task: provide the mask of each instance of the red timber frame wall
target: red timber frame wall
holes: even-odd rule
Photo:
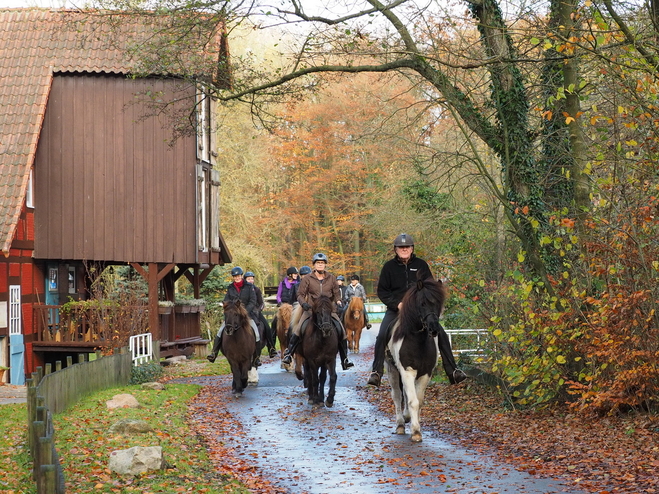
[[[21,322],[25,345],[25,372],[27,376],[43,363],[36,361],[36,357],[32,350],[32,342],[34,338],[33,307],[35,303],[43,303],[45,295],[45,281],[42,272],[33,261],[34,239],[34,209],[23,207],[8,257],[0,256],[0,300],[9,304],[9,287],[13,285],[21,285]],[[0,335],[9,338],[9,330],[8,326],[0,329]]]

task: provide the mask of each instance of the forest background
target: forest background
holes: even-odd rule
[[[429,262],[436,276],[448,279],[451,296],[445,319],[448,327],[488,326],[494,339],[491,370],[503,380],[503,389],[517,406],[542,406],[559,400],[587,414],[654,409],[659,389],[659,328],[655,305],[659,267],[657,209],[659,178],[657,173],[659,29],[659,3],[596,1],[499,2],[490,0],[456,2],[395,0],[385,5],[377,0],[329,3],[324,6],[289,0],[273,4],[183,0],[170,2],[115,2],[99,4],[131,13],[158,12],[169,17],[167,45],[145,43],[134,48],[148,74],[163,63],[178,63],[177,55],[226,28],[231,58],[218,57],[217,75],[203,82],[218,103],[222,189],[222,229],[237,264],[256,273],[259,284],[276,284],[288,266],[308,264],[314,252],[326,252],[334,274],[360,274],[371,295],[382,263],[392,255],[392,239],[403,231],[415,236],[417,254]],[[187,67],[177,73],[200,73]]]

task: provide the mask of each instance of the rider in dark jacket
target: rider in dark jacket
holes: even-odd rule
[[[258,313],[258,320],[264,329],[264,334],[270,358],[273,358],[276,354],[273,331],[263,314],[263,312],[265,305],[261,289],[254,283],[255,279],[255,275],[252,271],[245,272],[245,281],[252,284],[256,293]]]
[[[394,244],[395,257],[384,264],[380,274],[377,290],[378,298],[387,306],[376,340],[374,351],[374,360],[371,374],[368,381],[369,385],[379,386],[384,370],[385,349],[389,339],[389,329],[398,315],[402,300],[409,287],[415,284],[417,280],[423,280],[434,277],[426,261],[414,255],[414,241],[410,235],[403,233],[395,237]],[[467,378],[464,372],[456,368],[448,338],[445,332],[441,331],[438,341],[442,357],[449,361],[449,365],[453,370],[449,376],[450,383],[458,383]]]
[[[256,291],[254,285],[245,281],[243,277],[243,272],[242,268],[237,266],[232,269],[231,274],[233,281],[228,287],[224,299],[225,302],[231,300],[240,300],[250,317],[250,324],[255,333],[256,341],[260,341],[260,335],[256,323],[259,319],[260,309],[258,311]],[[223,322],[215,338],[213,348],[211,352],[207,357],[210,362],[214,362],[221,348],[221,338],[222,332],[225,326]]]

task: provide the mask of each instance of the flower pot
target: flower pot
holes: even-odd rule
[[[2,368],[1,370],[0,368],[0,386],[4,385],[4,375],[7,369]]]
[[[176,306],[176,312],[179,313],[189,313],[190,311],[190,306],[188,305],[180,305]]]
[[[159,306],[158,311],[159,314],[171,314],[172,308],[171,306]]]

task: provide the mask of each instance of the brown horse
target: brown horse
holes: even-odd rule
[[[336,358],[338,351],[338,335],[335,324],[339,322],[333,319],[334,304],[329,297],[322,295],[312,304],[312,317],[308,321],[298,351],[304,359],[304,379],[308,392],[308,402],[313,405],[319,405],[324,403],[328,407],[333,407],[337,377],[336,368]],[[325,399],[324,389],[329,371],[329,390]]]
[[[248,380],[248,373],[253,366],[256,349],[256,339],[246,311],[239,299],[234,301],[227,301],[223,302],[225,325],[221,339],[221,350],[229,362],[233,376],[232,391],[236,397],[240,397],[247,386]]]
[[[283,303],[278,309],[271,326],[276,330],[276,335],[279,341],[282,359],[287,348],[289,343],[289,328],[293,310],[292,304]],[[291,364],[288,365],[281,363],[281,368],[291,371]]]
[[[349,350],[354,353],[359,353],[359,347],[362,331],[366,324],[363,299],[360,297],[352,297],[344,314],[344,326],[347,334]]]

